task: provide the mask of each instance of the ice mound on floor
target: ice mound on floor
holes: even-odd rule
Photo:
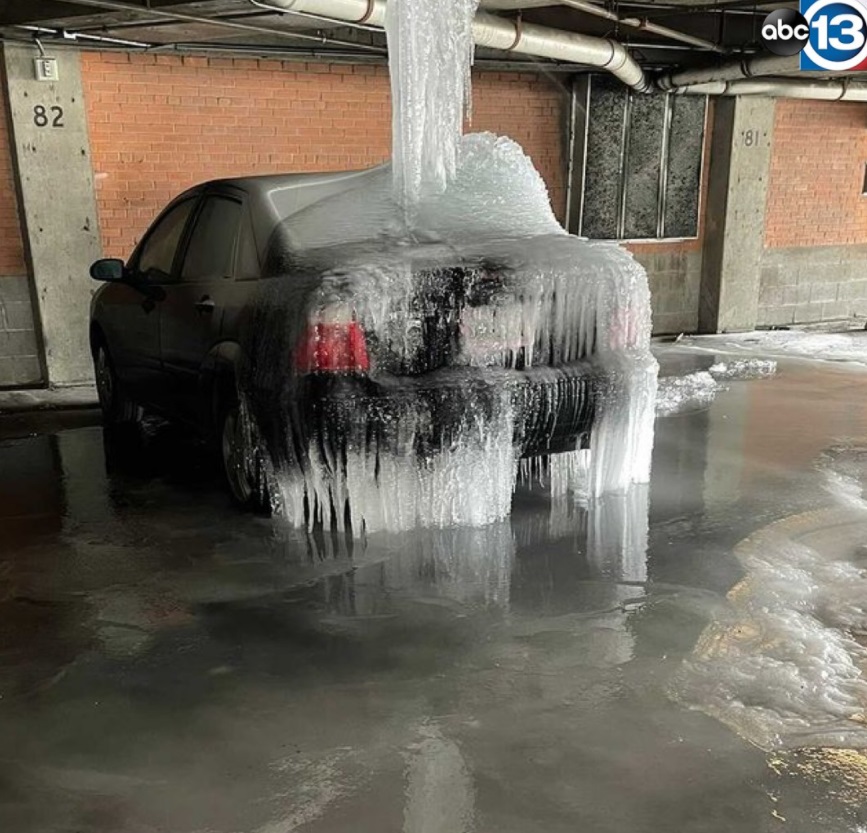
[[[793,329],[789,330],[770,330],[703,336],[687,336],[682,344],[713,351],[737,351],[781,358],[794,358],[862,364],[867,364],[867,333],[863,329],[840,332],[826,332]]]
[[[777,370],[777,364],[774,360],[758,359],[745,359],[715,363],[706,370],[697,371],[681,376],[670,376],[659,379],[656,406],[657,416],[669,416],[704,409],[712,404],[719,392],[726,389],[725,382],[764,379],[773,376]]]
[[[768,378],[777,372],[777,362],[769,359],[740,359],[714,363],[708,371],[715,380],[747,380]]]
[[[867,659],[863,636],[867,627],[867,566],[854,553],[852,534],[863,535],[867,529],[863,513],[834,510],[789,519],[758,533],[737,549],[748,576],[729,593],[728,616],[708,626],[675,682],[676,698],[723,721],[763,749],[815,746],[867,747],[867,683],[863,672]]]
[[[697,410],[707,407],[712,403],[721,387],[709,371],[697,371],[683,376],[672,376],[659,379],[656,403],[656,413],[660,416],[669,416],[680,413]]]

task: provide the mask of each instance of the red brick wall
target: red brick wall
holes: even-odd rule
[[[24,276],[27,272],[24,256],[22,235],[13,174],[11,154],[11,138],[7,125],[7,116],[4,84],[0,83],[0,276]]]
[[[765,247],[770,248],[801,247],[858,243],[867,243],[867,197],[863,196],[864,166],[867,161],[867,104],[788,100],[780,99],[776,102],[774,133],[765,230]]]
[[[474,132],[488,131],[515,139],[532,159],[547,184],[555,212],[562,223],[565,217],[565,186],[567,165],[565,143],[567,112],[563,89],[556,83],[541,75],[483,72],[474,74],[472,118],[470,128]]]
[[[193,183],[222,176],[281,171],[336,170],[362,168],[379,163],[390,155],[391,121],[388,75],[385,67],[325,65],[251,60],[85,53],[82,67],[102,233],[106,255],[126,255],[159,209],[174,195]],[[536,74],[478,73],[474,88],[473,130],[490,130],[516,138],[532,157],[549,184],[555,209],[562,216],[565,199],[563,142],[564,98],[558,85]]]

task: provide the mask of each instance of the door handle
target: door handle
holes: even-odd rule
[[[212,313],[215,308],[215,302],[207,295],[201,298],[194,306],[201,313]]]

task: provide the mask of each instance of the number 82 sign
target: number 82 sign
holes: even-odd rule
[[[853,71],[867,69],[867,6],[860,0],[800,0],[800,10],[809,28],[809,38],[804,44],[800,56],[800,69],[814,71]]]

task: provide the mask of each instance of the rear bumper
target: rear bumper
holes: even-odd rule
[[[525,458],[587,447],[602,383],[602,372],[591,362],[581,362],[558,368],[532,368],[523,370],[448,368],[418,377],[379,377],[372,379],[349,376],[308,376],[302,382],[304,421],[313,433],[353,444],[374,445],[398,454],[427,454],[450,446],[469,432],[480,432],[507,416],[514,416],[513,441]]]

